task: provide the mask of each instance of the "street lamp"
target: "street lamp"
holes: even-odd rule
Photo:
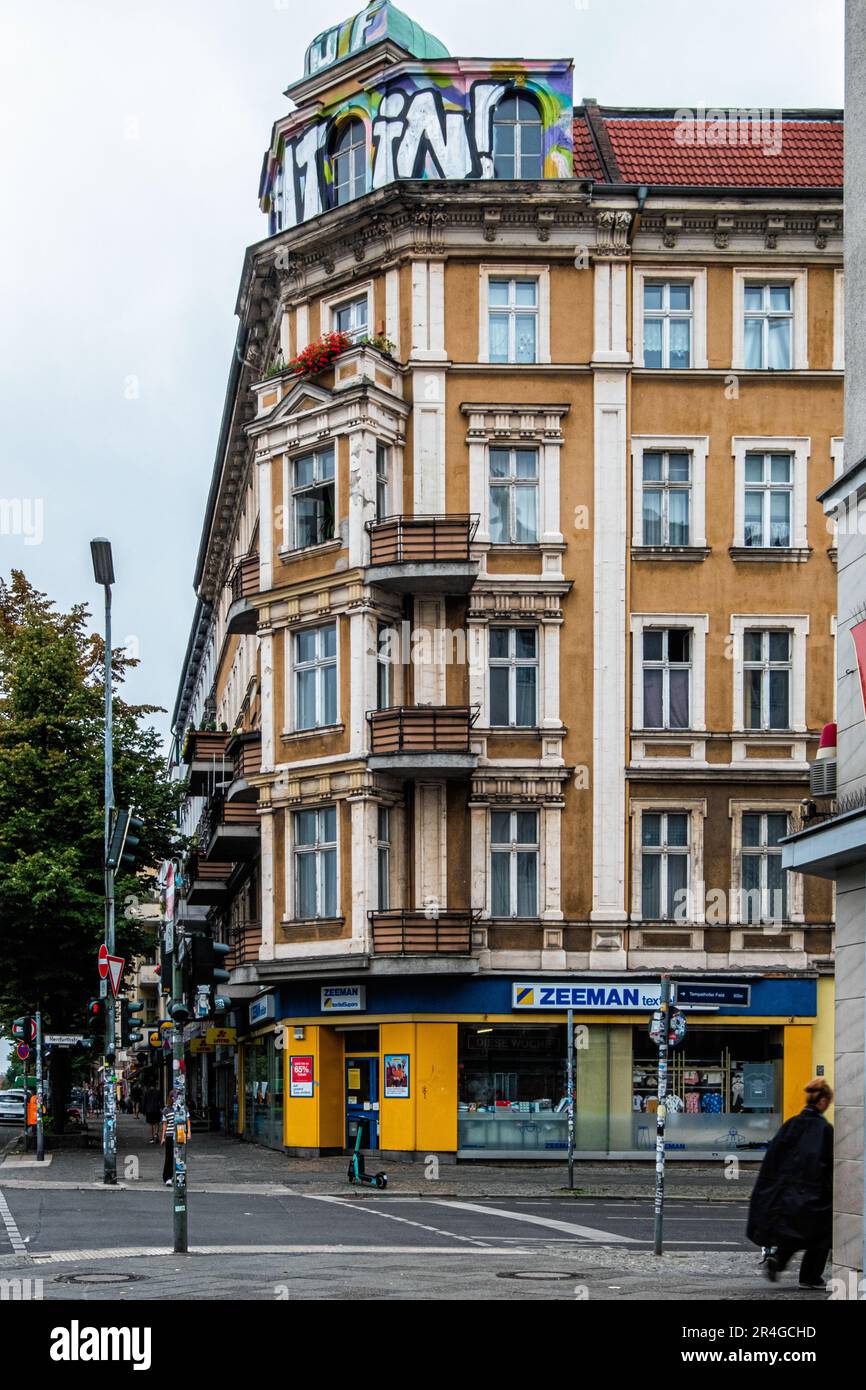
[[[95,582],[104,588],[105,599],[104,662],[105,697],[104,746],[104,863],[105,893],[105,942],[109,956],[115,954],[115,909],[114,905],[115,871],[108,863],[114,805],[113,770],[111,599],[111,587],[115,580],[111,543],[103,537],[90,541]],[[106,1000],[106,1013],[103,1082],[103,1130],[104,1184],[116,1185],[116,1097],[113,1062],[115,1051],[115,1008],[113,994],[109,996],[108,981],[103,979],[100,989]]]

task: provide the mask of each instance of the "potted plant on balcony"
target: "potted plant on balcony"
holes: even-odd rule
[[[330,367],[339,356],[353,346],[350,336],[343,332],[333,332],[325,334],[316,341],[310,344],[285,366],[285,370],[305,379],[310,379]]]

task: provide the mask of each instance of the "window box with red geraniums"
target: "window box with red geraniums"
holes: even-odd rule
[[[308,378],[313,377],[329,367],[343,353],[354,345],[345,332],[333,332],[324,335],[317,341],[309,345],[283,367],[278,370]]]

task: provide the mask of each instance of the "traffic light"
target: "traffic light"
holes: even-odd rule
[[[191,939],[191,963],[190,967],[191,983],[196,989],[209,988],[212,984],[225,982],[230,979],[230,973],[221,966],[231,949],[229,945],[214,940],[210,937],[202,935],[193,935]]]
[[[108,869],[133,871],[138,865],[141,856],[140,833],[145,822],[131,809],[120,809],[115,812],[110,835],[106,863]]]
[[[142,1012],[144,1008],[143,1002],[134,1002],[122,997],[120,1004],[120,1014],[121,1046],[140,1044],[144,1039],[143,1033],[137,1030],[137,1026],[141,1021],[133,1016]]]
[[[100,1034],[104,1032],[106,1016],[106,999],[95,997],[88,1000],[86,1019],[89,1030],[94,1034]]]

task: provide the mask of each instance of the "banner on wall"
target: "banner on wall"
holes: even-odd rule
[[[314,1060],[312,1056],[291,1056],[290,1061],[290,1098],[312,1098],[314,1093]]]

